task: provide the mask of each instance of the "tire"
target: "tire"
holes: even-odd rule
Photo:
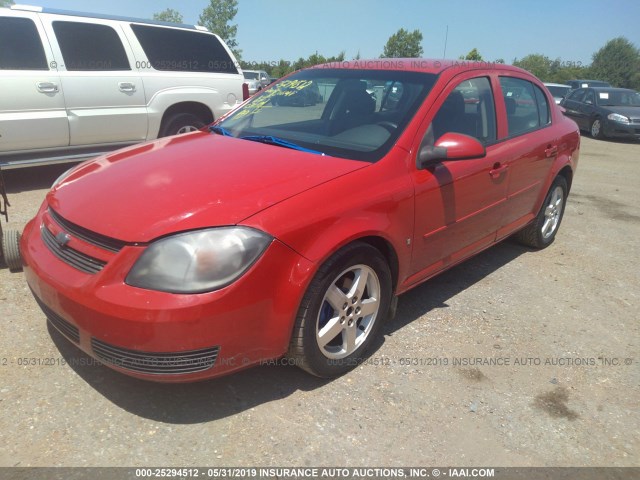
[[[563,176],[557,176],[553,182],[547,194],[540,210],[534,221],[520,231],[514,236],[521,244],[538,249],[547,248],[554,240],[560,225],[565,209],[568,192],[568,188],[566,180]]]
[[[289,349],[288,357],[294,360],[297,366],[318,377],[329,378],[340,376],[360,364],[378,332],[386,314],[390,311],[390,304],[392,297],[392,285],[390,269],[385,259],[378,250],[367,244],[356,242],[341,249],[326,261],[315,275],[303,298],[296,318]]]
[[[595,118],[597,119],[594,119],[590,126],[590,133],[593,138],[601,140],[605,138],[605,136],[603,130],[602,122],[600,118]]]
[[[19,232],[15,230],[6,230],[2,239],[2,253],[5,264],[6,264],[11,272],[18,272],[22,271],[22,261],[19,246],[20,238],[21,236]]]
[[[160,133],[160,137],[168,136],[186,133],[199,130],[207,124],[204,121],[195,115],[187,113],[180,113],[168,118],[164,123]]]

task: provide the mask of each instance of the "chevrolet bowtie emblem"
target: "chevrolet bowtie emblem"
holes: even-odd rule
[[[67,234],[63,232],[59,232],[55,237],[56,242],[60,247],[64,247],[68,244],[71,239],[71,237]]]

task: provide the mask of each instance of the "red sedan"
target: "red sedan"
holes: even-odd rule
[[[564,117],[540,81],[525,71],[507,66],[406,59],[332,64],[299,71],[264,90],[206,130],[135,146],[79,165],[58,180],[22,236],[21,247],[27,282],[52,325],[89,355],[126,374],[157,381],[190,381],[213,377],[284,356],[311,373],[323,377],[338,376],[359,363],[403,292],[513,234],[525,244],[540,249],[554,242],[578,161],[580,137],[576,123]],[[319,100],[300,105],[271,101],[281,95],[304,95],[307,90]],[[518,105],[504,93],[518,88],[534,101]],[[465,102],[462,90],[473,88],[478,102]]]

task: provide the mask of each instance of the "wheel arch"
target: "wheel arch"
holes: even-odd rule
[[[572,182],[573,176],[573,171],[571,167],[572,166],[566,165],[558,172],[558,176],[563,176],[565,179],[567,183],[567,193],[569,193],[571,189]]]
[[[380,236],[371,235],[352,240],[342,247],[350,244],[359,242],[368,244],[378,250],[386,260],[391,272],[392,287],[392,291],[395,292],[398,284],[399,266],[399,262],[397,253],[391,242]]]

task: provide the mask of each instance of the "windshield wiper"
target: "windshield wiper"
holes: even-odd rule
[[[218,126],[212,126],[208,129],[212,132],[223,136],[234,137],[234,135],[232,134],[226,129],[222,127]]]
[[[248,136],[240,137],[241,139],[279,146],[296,150],[305,152],[324,156],[325,153],[315,150],[306,148],[296,144],[277,137],[266,135],[254,135]]]

